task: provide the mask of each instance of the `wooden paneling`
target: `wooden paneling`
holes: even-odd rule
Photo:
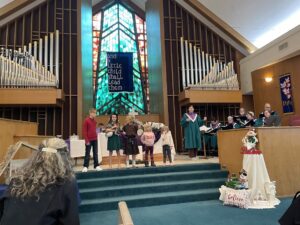
[[[138,115],[136,116],[137,120],[141,121],[142,122],[160,122],[160,116],[157,114],[148,114],[146,115]],[[103,123],[105,125],[107,124],[109,120],[109,116],[104,115],[102,116],[97,116],[96,119],[97,123]],[[119,120],[120,124],[125,124],[126,116],[122,115],[119,115]]]
[[[254,106],[256,115],[257,115],[264,110],[264,104],[267,102],[271,104],[273,110],[278,112],[282,119],[282,125],[288,125],[290,114],[283,114],[280,92],[279,76],[289,73],[291,74],[292,92],[293,96],[294,108],[294,115],[300,115],[300,55],[292,58],[275,64],[252,72],[252,80],[253,90]],[[265,82],[265,77],[272,77],[273,81],[269,83]]]
[[[300,177],[300,166],[299,162],[300,154],[300,138],[299,140],[300,132],[300,127],[274,127],[270,128],[264,127],[262,128],[257,128],[257,135],[259,142],[258,147],[263,153],[270,178],[272,181],[276,181],[277,193],[280,196],[293,196],[295,192],[299,191],[300,184],[300,180],[296,178]],[[218,132],[219,159],[222,166],[227,168],[232,173],[237,173],[242,167],[242,159],[241,148],[242,144],[241,140],[247,132],[247,129],[223,131]]]
[[[33,146],[38,147],[40,143],[41,144],[43,140],[48,139],[54,137],[52,136],[47,136],[29,135],[15,135],[14,138],[14,143],[16,143],[19,141],[23,141],[21,142],[27,143]],[[32,153],[35,150],[31,150],[25,147],[22,147],[15,156],[14,159],[22,159],[30,157]]]
[[[243,95],[242,98],[242,102],[241,107],[242,107],[247,111],[245,112],[249,111],[253,111],[254,113],[254,106],[253,95]]]
[[[0,89],[0,105],[55,105],[60,106],[64,100],[64,96],[61,89],[20,89],[10,88],[6,88],[4,89]]]
[[[231,130],[223,130],[217,132],[218,142],[218,154],[220,163],[222,167],[226,167],[226,168],[230,173],[234,173],[238,174],[238,173],[242,168],[242,164],[243,156],[241,153],[242,142],[242,138],[245,136],[248,131],[248,129],[235,129]]]
[[[192,104],[199,103],[242,103],[242,96],[241,91],[219,90],[221,91],[207,90],[184,90],[183,92],[179,93],[179,101],[180,101],[182,105]]]
[[[6,153],[9,146],[15,143],[16,143],[14,137],[18,135],[37,135],[38,130],[38,126],[37,123],[26,122],[20,121],[1,119],[0,120],[0,128],[1,126],[0,133],[0,160],[2,161]]]
[[[78,15],[77,4],[81,7],[81,1],[65,0],[45,0],[42,3],[26,12],[22,15],[5,24],[0,27],[0,47],[16,49],[23,46],[38,40],[56,31],[59,30],[59,83],[59,87],[63,92],[65,96],[65,101],[62,107],[50,106],[39,107],[36,111],[43,112],[39,117],[39,127],[38,131],[40,135],[53,135],[62,134],[66,137],[73,133],[78,133],[77,123],[78,117],[83,115],[77,113],[77,103],[82,101],[82,96],[78,97],[78,92],[81,88],[82,82],[77,80],[78,76],[82,76],[82,71],[78,70],[76,65],[80,63],[82,58],[77,58],[77,51],[81,51],[81,41],[79,44],[77,40],[80,34],[77,33],[77,24],[81,25],[80,21],[81,17],[77,22]],[[36,121],[36,113],[30,113],[26,117],[26,111],[31,112],[33,107],[19,106],[18,108],[14,107],[6,108],[0,107],[0,114],[7,118],[16,118],[29,121]],[[17,0],[11,3],[15,7],[23,7],[23,3],[27,4],[34,1],[25,0],[23,1]],[[93,47],[91,45],[86,44],[84,48],[88,49]],[[15,115],[16,111],[20,111],[20,115]],[[85,22],[92,24],[92,20],[86,21]],[[8,115],[14,115],[16,117],[8,117]]]
[[[163,161],[163,154],[161,153],[157,153],[155,154],[154,155],[154,162],[159,162]],[[109,165],[109,157],[103,157],[102,160],[101,165]],[[112,158],[112,163],[113,165],[117,165],[118,164],[118,160],[115,152]],[[126,164],[126,156],[122,154],[122,150],[121,153],[121,157],[120,162],[121,166],[122,164]],[[142,154],[141,151],[140,154]]]
[[[182,144],[182,130],[179,123],[179,120],[185,110],[180,106],[188,104],[188,101],[184,101],[180,102],[180,94],[183,90],[182,85],[180,39],[182,37],[186,40],[223,63],[234,61],[234,68],[239,77],[239,60],[245,56],[241,53],[222,38],[201,21],[182,6],[178,1],[172,0],[163,0],[163,33],[160,38],[164,41],[163,45],[165,52],[165,62],[160,62],[157,60],[158,65],[165,64],[166,70],[166,85],[163,85],[163,89],[160,93],[165,93],[165,88],[167,93],[168,118],[168,123],[174,137],[174,141],[177,149],[183,149]],[[201,102],[197,102],[197,99],[193,99],[193,103],[201,104]],[[150,17],[146,18],[148,23],[152,25],[152,21],[149,21]],[[206,110],[202,115],[209,113]],[[153,75],[157,76],[154,74],[149,76],[150,80]],[[150,92],[153,87],[150,84]],[[150,100],[153,104],[153,96]],[[147,32],[149,36],[149,31],[147,26]],[[218,109],[220,112],[223,108],[223,105],[222,108]],[[218,118],[217,114],[213,116]],[[150,69],[150,62],[149,64],[149,71]],[[197,9],[198,12],[202,12]]]

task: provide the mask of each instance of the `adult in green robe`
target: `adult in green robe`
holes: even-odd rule
[[[188,109],[188,113],[185,113],[182,118],[180,123],[183,128],[184,132],[184,142],[185,150],[186,148],[189,152],[190,159],[197,156],[197,151],[202,148],[201,147],[201,133],[199,129],[203,124],[204,124],[202,119],[195,113],[194,112],[194,108],[191,104]],[[203,120],[206,120],[205,116]]]

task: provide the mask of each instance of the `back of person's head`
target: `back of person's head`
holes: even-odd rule
[[[247,119],[253,119],[254,117],[254,112],[250,111],[248,111],[246,115],[247,117]]]
[[[126,118],[126,122],[129,123],[134,122],[135,118],[134,116],[130,115],[129,114]]]
[[[143,128],[145,132],[152,132],[152,128],[150,124],[146,123],[147,124],[144,124]]]
[[[10,195],[18,198],[35,197],[39,198],[40,193],[44,192],[47,188],[53,185],[61,185],[65,182],[74,178],[74,173],[72,169],[72,165],[70,156],[68,151],[67,146],[64,140],[57,138],[53,138],[44,140],[40,146],[38,151],[34,153],[27,163],[22,169],[18,170],[12,178],[9,190],[10,191]]]
[[[162,126],[161,128],[161,132],[166,132],[166,134],[169,130],[169,127],[167,126]]]

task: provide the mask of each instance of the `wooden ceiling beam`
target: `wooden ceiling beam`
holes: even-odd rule
[[[250,53],[251,53],[258,49],[249,41],[239,33],[231,27],[231,26],[221,19],[210,10],[197,0],[183,0],[212,23],[223,32],[243,47]]]

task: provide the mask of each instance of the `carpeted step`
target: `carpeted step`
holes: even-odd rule
[[[181,165],[153,167],[145,168],[145,167],[122,169],[117,169],[101,171],[100,172],[96,171],[90,171],[86,173],[82,173],[80,172],[76,173],[76,176],[78,180],[84,179],[112,177],[116,177],[132,175],[147,174],[167,173],[174,172],[186,171],[205,170],[219,170],[220,168],[220,164],[216,163],[204,163],[202,164],[197,164]]]
[[[111,210],[116,209],[119,201],[126,201],[129,208],[138,207],[151,206],[155,205],[172,204],[188,202],[210,200],[219,198],[219,191],[215,188],[211,188],[209,189],[205,189],[185,191],[175,191],[159,193],[154,193],[138,195],[123,196],[121,197],[107,198],[83,200],[80,206],[80,211],[81,213],[97,211]]]
[[[80,208],[80,212],[89,212],[116,209],[119,201],[126,201],[129,207],[140,207],[147,206],[179,203],[217,199],[219,195],[218,189],[224,182],[229,172],[220,170],[220,165],[215,163],[208,163],[206,164],[196,164],[169,166],[163,167],[110,170],[98,172],[78,173],[77,178],[79,188],[82,201]]]
[[[97,178],[91,179],[93,178],[87,179],[81,179],[77,181],[80,189],[87,188],[93,188],[100,187],[113,186],[112,187],[120,185],[138,184],[147,183],[162,182],[179,181],[197,179],[205,179],[222,178],[227,177],[228,172],[219,170],[203,170],[199,171],[198,170],[194,171],[171,172],[161,173],[151,173],[147,174],[131,175],[116,177]]]
[[[128,195],[137,195],[141,193],[143,194],[154,193],[158,193],[169,192],[170,190],[174,191],[194,190],[212,188],[218,187],[224,184],[225,178],[220,178],[216,179],[194,179],[190,180],[162,182],[148,183],[134,184],[114,186],[110,186],[93,188],[81,189],[80,194],[81,198],[86,200],[95,198],[99,198],[118,197]]]

